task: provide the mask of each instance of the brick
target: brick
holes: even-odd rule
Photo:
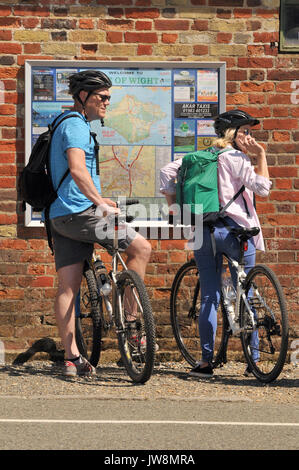
[[[46,42],[50,40],[50,36],[48,32],[42,31],[24,31],[20,30],[14,32],[14,38],[16,41],[25,42]]]
[[[79,19],[79,27],[82,29],[93,29],[94,27],[94,23],[92,19]]]
[[[159,20],[155,20],[154,25],[156,30],[164,31],[169,30],[179,31],[180,30],[189,30],[189,21],[187,20],[182,20],[164,19],[157,19]]]
[[[144,21],[138,20],[140,21],[136,21],[135,25],[135,29],[139,31],[144,30],[152,30],[152,22],[148,21]]]
[[[16,110],[15,111],[15,106],[10,104],[0,104],[0,114],[3,115],[14,115]],[[6,143],[0,142],[0,147],[0,151],[3,150],[2,145]]]
[[[33,55],[19,55],[17,61],[18,65],[23,66],[26,60],[35,59],[37,59],[37,57]],[[39,61],[40,60],[50,60],[54,58],[50,55],[44,55],[42,54],[38,56]]]
[[[93,5],[92,7],[90,6],[74,6],[70,5],[69,7],[69,11],[68,16],[71,17],[87,18],[91,17],[100,18],[100,17],[104,18],[106,14],[106,10],[105,7],[100,6],[98,7]]]
[[[244,8],[240,9],[236,8],[233,10],[233,14],[235,18],[251,18],[252,14],[252,10],[250,9],[246,9]]]
[[[63,43],[59,42],[46,42],[48,43],[44,44],[43,49],[44,54],[52,55],[55,57],[56,55],[67,56],[75,56],[77,51],[77,45],[72,42]]]
[[[210,52],[212,56],[235,56],[246,55],[246,49],[247,49],[245,45],[236,45],[232,44],[230,45],[216,44],[218,45],[211,44],[210,48]]]
[[[39,276],[39,277],[35,279],[32,283],[32,287],[53,287],[54,280],[53,276]]]
[[[126,32],[124,35],[125,42],[130,43],[157,43],[158,41],[158,37],[156,33],[145,33],[137,32],[139,33],[133,32]]]
[[[194,55],[207,55],[209,51],[209,47],[205,45],[194,45],[193,52]]]
[[[279,37],[278,32],[254,32],[253,34],[254,42],[256,42],[264,44],[278,41],[279,39]]]
[[[266,68],[273,68],[273,59],[271,58],[264,58],[266,57],[259,58],[255,57],[251,57],[249,58],[239,58],[238,60],[238,64],[240,67],[251,68],[257,67]]]
[[[209,29],[210,31],[223,32],[234,33],[239,32],[246,31],[246,23],[241,21],[226,21],[223,19],[217,19],[211,22],[210,21]]]
[[[208,31],[209,27],[209,23],[208,20],[200,20],[196,19],[195,21],[194,19],[194,25],[193,23],[192,29],[200,31]]]
[[[167,33],[162,33],[162,42],[168,44],[173,44],[177,41],[178,37],[178,35],[177,34]]]
[[[152,55],[153,50],[152,45],[144,44],[139,44],[137,48],[137,55],[148,55],[148,56]]]
[[[40,24],[40,20],[37,18],[25,18],[22,20],[22,24],[25,29],[31,29],[35,28]]]
[[[116,8],[109,8],[108,6],[108,15],[117,18],[121,18],[123,16],[124,12],[123,8],[119,8],[115,7]]]
[[[37,43],[31,43],[33,44],[28,43],[30,44],[24,44],[24,53],[27,54],[40,54],[41,50],[41,45]]]
[[[217,36],[217,42],[220,43],[230,43],[232,39],[232,34],[230,33],[218,33]]]
[[[16,78],[18,74],[18,67],[2,67],[0,70],[0,79],[11,78]]]
[[[275,201],[282,201],[299,202],[299,191],[279,191],[271,190],[269,196],[270,200]]]
[[[75,29],[77,24],[76,20],[64,19],[59,19],[47,18],[42,20],[41,27],[44,29],[67,29],[65,30]]]
[[[276,141],[283,142],[290,141],[290,134],[287,132],[273,132],[273,140]]]
[[[98,28],[107,31],[125,31],[132,30],[134,27],[134,22],[131,20],[124,20],[126,19],[118,20],[112,20],[109,19],[105,20],[99,20],[98,23]]]
[[[160,16],[160,12],[158,8],[139,8],[141,9],[133,8],[125,8],[125,15],[127,18],[140,19],[148,18],[152,19],[157,18]]]
[[[36,16],[41,17],[50,15],[50,9],[47,7],[33,6],[23,6],[19,5],[14,7],[14,15],[17,16]]]
[[[170,44],[168,45],[158,45],[154,47],[154,51],[153,51],[155,55],[167,57],[178,57],[191,56],[192,46],[179,44]]]
[[[2,225],[6,225],[13,224],[17,223],[17,215],[15,214],[12,215],[8,214],[0,214],[0,224]]]
[[[0,30],[0,41],[10,41],[12,38],[12,31],[8,30]]]
[[[282,179],[276,178],[275,181],[275,185],[276,189],[283,189],[287,190],[292,189],[292,180],[286,179]],[[297,189],[296,188],[294,185],[295,189]],[[298,189],[299,189],[299,187],[297,188]]]
[[[298,128],[298,120],[296,119],[265,119],[263,122],[263,128],[265,129],[272,130],[276,129],[281,130],[289,129],[290,130]]]
[[[243,0],[208,0],[208,4],[211,6],[222,6],[226,7],[233,6],[231,7],[239,6],[243,6]]]
[[[123,41],[123,33],[121,32],[111,32],[111,31],[106,33],[107,42],[114,43],[124,42]]]
[[[272,91],[274,90],[274,84],[271,82],[267,82],[259,84],[257,83],[248,82],[244,82],[240,84],[240,91],[243,92],[260,92],[262,93]]]
[[[105,40],[105,33],[101,31],[100,31],[78,30],[76,31],[70,31],[69,34],[69,40],[72,42],[85,42],[89,43],[100,42],[104,42]]]
[[[20,18],[6,17],[0,17],[0,28],[6,28],[4,27],[12,28],[16,28],[20,27],[21,23],[21,22]]]

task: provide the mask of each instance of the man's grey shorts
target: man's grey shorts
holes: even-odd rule
[[[94,243],[98,243],[110,253],[113,246],[114,232],[114,219],[100,217],[96,215],[96,206],[92,206],[81,213],[62,216],[51,219],[51,230],[53,239],[56,270],[62,267],[74,264],[91,258],[93,250]],[[118,233],[118,246],[122,252],[129,246],[138,233],[132,228],[126,224],[122,224],[119,228]]]

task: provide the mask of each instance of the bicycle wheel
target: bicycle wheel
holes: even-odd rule
[[[174,279],[171,290],[170,307],[170,316],[172,328],[177,345],[181,353],[187,362],[193,367],[197,364],[201,356],[201,349],[198,325],[198,320],[200,308],[200,278],[194,258],[192,260],[184,264],[178,271]],[[213,365],[214,368],[227,362],[226,354],[229,335],[228,321],[223,306],[222,296],[218,313],[217,331],[215,341],[214,352],[215,350]]]
[[[137,273],[131,270],[127,270],[120,273],[117,277],[117,293],[116,304],[114,307],[115,317],[117,328],[118,343],[123,363],[129,375],[135,383],[145,383],[151,376],[154,364],[155,352],[155,326],[150,303],[146,289],[143,282]]]
[[[271,269],[266,266],[258,265],[251,269],[246,278],[245,283],[245,290],[246,298],[257,322],[257,329],[253,330],[248,311],[244,299],[241,299],[240,310],[240,326],[246,328],[241,334],[242,347],[247,361],[253,373],[261,382],[267,383],[276,379],[283,368],[285,362],[288,346],[288,319],[285,299],[281,286],[276,276]]]
[[[101,322],[102,306],[102,299],[98,294],[97,283],[95,275],[92,269],[90,268],[84,270],[82,283],[80,289],[80,315],[76,317],[76,341],[80,354],[89,360],[89,361],[95,368],[99,361],[101,350],[102,326]]]

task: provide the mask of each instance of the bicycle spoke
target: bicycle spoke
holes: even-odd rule
[[[122,356],[122,360],[131,378],[136,382],[142,383],[149,379],[153,369],[155,350],[155,335],[154,322],[149,301],[145,287],[139,276],[134,271],[124,271],[118,277],[118,285],[120,297],[117,310],[118,336],[120,351]]]
[[[264,382],[269,382],[273,380],[278,376],[282,369],[285,361],[288,343],[288,324],[286,307],[282,290],[280,285],[275,275],[269,268],[260,265],[251,270],[246,281],[246,296],[251,309],[254,315],[255,327],[250,327],[246,330],[249,314],[243,301],[241,308],[241,326],[246,328],[241,337],[245,355],[254,373],[258,379]]]
[[[201,300],[200,299],[200,283],[198,271],[194,259],[181,267],[177,273],[173,282],[171,294],[170,307],[171,322],[175,339],[178,347],[183,356],[191,366],[195,366],[201,357],[201,348],[198,324]],[[224,317],[223,309],[219,308],[217,331],[215,339],[215,344],[214,365],[215,367],[226,361],[227,334],[224,326]]]
[[[80,289],[80,303],[79,312],[77,306],[76,319],[76,340],[78,348],[81,354],[89,360],[95,368],[98,363],[101,351],[102,321],[102,300],[98,295],[96,278],[92,269],[86,269],[84,274]]]

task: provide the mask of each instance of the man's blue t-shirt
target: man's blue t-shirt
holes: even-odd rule
[[[50,156],[50,164],[51,172],[54,188],[56,188],[68,168],[68,164],[66,152],[68,148],[81,148],[85,153],[86,166],[99,193],[101,193],[100,179],[96,172],[97,163],[94,148],[95,144],[90,132],[90,125],[83,115],[77,112],[71,111],[67,112],[78,116],[72,117],[65,120],[58,126],[53,135],[51,143]],[[51,206],[50,211],[50,218],[53,218],[69,214],[82,212],[92,205],[92,202],[82,193],[69,173],[58,190],[58,197]],[[67,114],[65,112],[61,118]]]

